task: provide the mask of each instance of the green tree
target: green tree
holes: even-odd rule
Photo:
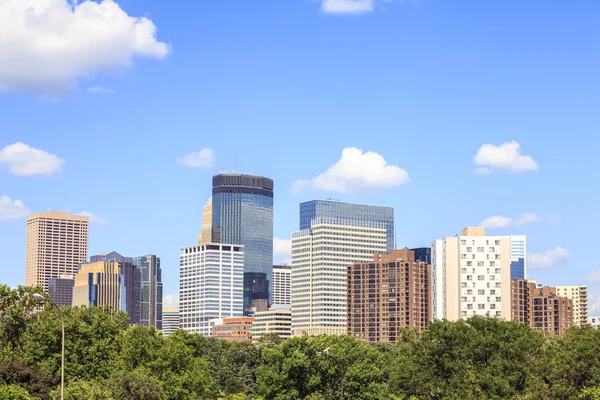
[[[25,389],[19,386],[15,385],[0,385],[0,400],[34,400]]]
[[[107,388],[105,382],[92,380],[77,380],[69,383],[65,389],[65,399],[74,400],[114,400],[111,390]],[[60,387],[50,393],[52,400],[60,400]]]

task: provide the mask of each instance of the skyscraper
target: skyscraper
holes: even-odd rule
[[[391,252],[395,247],[394,213],[394,209],[390,207],[349,203],[342,202],[335,200],[328,199],[326,200],[314,200],[306,202],[300,204],[300,230],[310,229],[312,225],[312,221],[319,218],[327,223],[347,226],[382,227],[386,230],[387,242],[386,252]]]
[[[511,320],[510,237],[506,236],[485,236],[485,228],[465,228],[461,235],[434,241],[432,245],[432,304],[433,318],[453,321],[477,315],[485,315],[496,316],[506,320]]]
[[[264,177],[238,174],[220,174],[213,177],[212,202],[212,241],[216,243],[244,245],[244,274],[253,274],[244,278],[244,315],[252,315],[252,300],[269,300],[269,289],[265,292],[262,288],[269,287],[272,283],[273,247],[273,201],[274,189],[273,180]]]
[[[131,324],[139,324],[141,319],[141,307],[140,303],[141,295],[141,274],[140,269],[135,266],[131,257],[125,257],[115,251],[107,252],[100,255],[90,256],[90,262],[93,263],[102,261],[107,262],[116,262],[119,273],[124,277],[120,284],[124,292],[121,300],[125,307],[123,310],[127,312],[129,316]]]
[[[588,324],[588,290],[587,286],[556,286],[556,291],[558,296],[570,298],[573,302],[573,309],[574,325],[582,327]]]
[[[192,333],[199,333],[205,336],[210,335],[209,320],[213,319],[231,317],[239,317],[243,315],[243,292],[244,258],[243,246],[220,244],[200,244],[183,248],[180,257],[180,328]]]
[[[203,219],[201,227],[201,232],[198,238],[198,243],[203,244],[212,242],[212,197],[209,197],[207,203],[204,207],[203,212]]]
[[[285,305],[289,306],[291,303],[291,266],[287,265],[273,265],[273,288],[272,305]]]
[[[526,235],[521,235],[519,236],[510,236],[511,256],[511,279],[527,279],[526,256]]]
[[[428,325],[430,318],[430,267],[428,263],[415,260],[415,252],[406,248],[385,254],[377,254],[368,262],[356,263],[348,267],[347,276],[348,282],[347,287],[348,292],[347,301],[348,334],[365,341],[374,342],[397,342],[400,328],[415,328],[419,331],[424,330]]]
[[[141,290],[140,301],[141,305],[140,318],[141,325],[156,327],[160,331],[162,328],[162,311],[163,293],[162,272],[161,274],[160,258],[155,255],[147,255],[133,258],[133,264],[139,269],[141,277]]]
[[[125,278],[121,268],[121,263],[117,261],[97,261],[83,264],[75,277],[73,301],[73,306],[99,307],[106,306],[111,307],[113,311],[127,311]]]
[[[49,286],[48,293],[50,298],[54,303],[60,307],[66,306],[71,307],[72,306],[73,298],[74,278],[71,276],[63,275],[59,277],[52,277],[48,279]]]
[[[310,226],[292,234],[292,270],[291,291],[292,323],[293,335],[345,334],[347,330],[346,318],[347,274],[347,266],[356,262],[367,262],[373,259],[373,253],[385,253],[390,246],[389,239],[393,237],[393,227],[388,220],[369,220],[368,215],[393,215],[393,210],[381,211],[387,207],[355,205],[343,203],[343,212],[355,210],[356,214],[337,215],[333,212],[319,217],[319,210],[315,213],[312,206],[306,211],[305,203],[300,204],[301,220],[308,218]],[[311,213],[311,217],[306,217],[306,212]]]
[[[29,215],[27,223],[26,246],[26,277],[25,281],[27,286],[41,286],[47,293],[48,289],[48,279],[52,277],[57,278],[62,275],[72,277],[77,273],[79,264],[86,261],[88,256],[88,216],[73,215],[66,212],[43,212]]]

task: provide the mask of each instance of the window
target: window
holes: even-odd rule
[[[491,267],[495,266],[495,261],[490,261],[490,266],[493,266]]]
[[[467,275],[467,279],[468,281],[472,281],[473,279],[472,275]]]
[[[467,247],[466,250],[466,252],[472,252],[472,247]]]
[[[501,297],[496,297],[496,302],[501,302]]]
[[[483,267],[484,265],[484,261],[478,261],[477,264],[478,267]]]
[[[495,253],[495,248],[494,247],[490,247],[489,250],[490,253]]]
[[[461,273],[466,273],[467,271],[467,269],[465,268],[461,268]]]
[[[466,240],[462,239],[464,240],[461,240],[461,245],[466,245]]]
[[[496,274],[500,274],[501,272],[501,268],[495,268],[495,272]]]
[[[499,260],[500,258],[500,254],[495,254],[495,259]]]
[[[485,276],[483,275],[478,275],[478,280],[481,281],[485,280]]]
[[[500,245],[500,240],[495,240],[495,245]]]
[[[471,303],[467,304],[467,309],[473,309],[473,304],[469,304]]]
[[[478,247],[477,250],[477,252],[484,252],[484,247]]]
[[[479,289],[478,291],[478,295],[485,295],[485,290],[483,289]]]
[[[467,261],[467,266],[472,266],[472,261]]]
[[[462,288],[466,288],[467,287],[467,283],[466,282],[462,282],[461,285]]]
[[[490,291],[490,295],[495,295],[496,294],[495,291],[496,293],[495,289],[491,289]]]
[[[496,304],[490,304],[490,309],[496,309]]]
[[[461,300],[461,302],[466,303],[467,301],[467,297],[462,297]]]
[[[478,304],[478,309],[482,310],[485,309],[485,304]]]

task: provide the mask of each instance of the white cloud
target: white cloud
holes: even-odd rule
[[[186,155],[182,157],[177,160],[177,164],[189,167],[198,168],[209,168],[214,166],[215,160],[215,153],[213,149],[208,148],[204,148],[197,152],[191,153]]]
[[[500,146],[496,146],[491,144],[485,144],[480,147],[474,159],[475,164],[480,167],[475,172],[482,174],[498,171],[505,171],[511,173],[521,173],[527,171],[536,171],[539,169],[538,165],[530,156],[521,154],[520,148],[520,144],[515,141],[505,143]]]
[[[0,165],[5,164],[11,173],[19,176],[46,175],[61,171],[61,166],[66,162],[53,154],[29,146],[29,145],[19,142],[3,147],[0,153]]]
[[[558,217],[554,215],[550,215],[545,217],[541,216],[531,213],[525,213],[519,218],[514,218],[502,216],[494,216],[487,218],[479,224],[479,225],[488,229],[496,229],[512,227],[517,227],[536,222],[546,221],[552,223],[558,222]]]
[[[275,237],[273,241],[273,245],[274,261],[276,263],[289,263],[291,259],[291,240],[283,239]]]
[[[538,268],[543,268],[560,267],[566,265],[569,261],[569,251],[566,249],[561,247],[557,247],[553,250],[549,250],[543,253],[527,253],[527,261],[528,267],[533,269]]]
[[[5,195],[0,195],[0,220],[19,219],[26,216],[31,213],[24,205],[20,200],[11,200],[11,198]]]
[[[600,268],[599,270],[595,270],[590,273],[586,279],[588,281],[594,284],[600,284]]]
[[[163,297],[163,308],[170,308],[179,307],[179,295],[175,294],[164,294]]]
[[[350,13],[355,14],[368,12],[373,11],[374,7],[374,0],[323,0],[321,6],[322,11],[326,13],[341,14],[346,13]]]
[[[90,1],[48,0],[1,0],[0,8],[0,91],[21,90],[34,92],[46,97],[57,97],[74,87],[78,78],[90,77],[99,73],[118,72],[133,65],[133,59],[138,56],[164,58],[171,49],[168,45],[156,40],[156,27],[151,20],[145,17],[131,17],[113,0]]]
[[[97,85],[87,89],[87,92],[91,94],[112,94],[116,93],[112,89],[103,87],[104,86]]]
[[[98,224],[102,225],[106,224],[106,220],[98,216],[97,216],[90,212],[86,211],[83,211],[77,215],[85,216],[89,217],[89,223],[92,224]]]
[[[296,194],[307,188],[326,191],[353,194],[370,193],[403,185],[410,180],[407,171],[395,165],[388,165],[385,159],[379,154],[375,152],[364,152],[360,149],[352,147],[343,149],[341,157],[335,164],[331,166],[323,173],[311,180],[297,180],[292,187],[292,192]]]

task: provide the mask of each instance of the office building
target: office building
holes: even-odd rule
[[[590,317],[589,318],[589,324],[595,329],[596,329],[600,328],[600,316],[592,316]]]
[[[125,305],[124,311],[128,313],[131,324],[139,324],[141,320],[141,271],[135,266],[131,257],[125,257],[115,251],[107,252],[100,255],[91,256],[89,261],[93,263],[102,261],[107,262],[113,262],[118,263],[119,274],[123,275],[123,281],[121,284],[124,290],[122,301]]]
[[[354,220],[347,215],[348,219],[329,216],[311,218],[309,229],[304,229],[292,234],[292,270],[291,291],[292,325],[293,335],[345,334],[347,331],[346,286],[348,264],[371,261],[374,253],[385,253],[389,247],[390,229],[388,222],[359,219]],[[358,217],[365,217],[365,208],[357,204]],[[345,204],[344,209],[352,209],[351,205]]]
[[[244,304],[249,306],[249,308],[245,308],[245,315],[255,315],[253,313],[267,310],[269,305],[269,281],[265,273],[259,272],[244,272],[243,282],[244,292]]]
[[[162,317],[162,323],[161,323],[163,335],[164,337],[168,337],[170,334],[179,329],[179,308],[163,308]]]
[[[213,177],[212,202],[212,241],[216,243],[244,245],[244,273],[254,275],[244,278],[244,315],[252,315],[252,301],[261,299],[269,301],[272,282],[273,250],[273,203],[274,189],[273,180],[259,176],[234,174],[220,174]],[[263,290],[266,284],[268,290]]]
[[[386,231],[386,239],[387,245],[386,252],[391,252],[395,247],[394,213],[394,209],[390,207],[360,204],[342,202],[330,199],[324,200],[314,200],[306,202],[300,204],[300,223],[299,230],[311,229],[314,220],[319,219],[335,225],[358,226],[383,227]]]
[[[77,272],[80,263],[87,261],[88,253],[88,216],[73,215],[66,212],[56,212],[52,211],[32,214],[28,216],[26,239],[26,273],[25,282],[27,286],[41,286],[47,293],[49,289],[47,280],[52,277],[57,278],[61,276],[74,276]]]
[[[587,286],[556,286],[557,295],[571,299],[573,303],[574,325],[582,327],[586,326],[588,323],[588,290]]]
[[[476,315],[496,316],[506,320],[511,320],[511,263],[510,236],[485,236],[485,228],[465,228],[460,236],[450,237],[434,241],[432,245],[432,306],[433,318],[454,321]]]
[[[210,336],[209,320],[216,318],[239,317],[243,316],[243,295],[244,253],[243,246],[220,244],[200,244],[183,248],[180,257],[180,328],[192,333],[199,333],[205,336]]]
[[[150,255],[135,257],[133,259],[133,264],[139,269],[141,276],[140,302],[141,307],[140,314],[140,322],[142,325],[155,327],[159,330],[162,330],[162,318],[163,288],[160,258],[155,255]]]
[[[431,247],[423,247],[421,248],[414,248],[410,250],[414,252],[415,261],[420,262],[431,264]]]
[[[571,299],[564,297],[558,297],[555,287],[539,287],[536,282],[529,282],[526,280],[512,280],[511,284],[512,308],[512,320],[526,324],[532,328],[554,334],[561,335],[565,333],[567,329],[573,326],[573,303]]]
[[[265,335],[270,334],[278,335],[281,339],[288,339],[291,335],[291,308],[276,307],[269,310],[261,312],[255,314],[251,332],[252,341],[255,342]]]
[[[49,297],[54,303],[60,307],[71,307],[73,299],[74,277],[66,275],[63,275],[59,277],[52,277],[48,279],[48,291]]]
[[[527,250],[526,243],[526,236],[521,235],[519,236],[510,236],[511,258],[511,279],[520,279],[522,280],[527,279],[526,254]]]
[[[243,341],[251,341],[252,337],[251,332],[254,319],[253,317],[232,317],[230,318],[224,318],[221,324],[212,326],[211,335],[213,338],[232,342]]]
[[[114,311],[127,311],[126,296],[125,278],[122,272],[121,263],[117,261],[96,261],[82,264],[80,269],[75,278],[73,293],[73,306],[100,307],[108,306]]]
[[[204,207],[202,224],[201,228],[201,232],[198,238],[198,243],[203,244],[212,242],[212,197],[209,197],[207,203]]]
[[[370,262],[354,263],[347,268],[347,308],[348,334],[356,338],[370,342],[397,342],[400,328],[415,328],[419,331],[424,330],[428,325],[430,318],[430,305],[429,286],[430,265],[425,262],[416,261],[414,251],[405,248],[385,254],[375,254]]]
[[[273,291],[272,302],[273,306],[282,306],[280,305],[289,306],[291,303],[291,265],[273,265]]]

